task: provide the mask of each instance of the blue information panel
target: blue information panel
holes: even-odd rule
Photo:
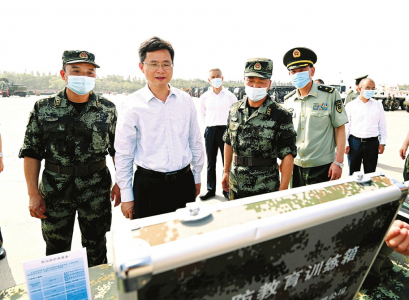
[[[63,253],[46,257],[42,259],[23,263],[26,276],[27,291],[31,300],[81,300],[90,299],[89,278],[85,249],[83,250]]]

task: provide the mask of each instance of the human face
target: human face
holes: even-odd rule
[[[290,76],[295,74],[301,72],[309,71],[309,76],[311,81],[315,73],[315,67],[306,66],[306,67],[294,69],[290,70],[289,73]]]
[[[364,96],[364,91],[367,90],[375,90],[375,82],[371,80],[366,80],[362,82],[361,83],[360,93],[363,98]]]
[[[258,77],[245,77],[245,85],[255,88],[269,88],[266,90],[269,90],[271,85],[271,80]]]
[[[66,64],[65,67],[65,71],[63,70],[60,71],[60,75],[67,85],[68,83],[68,76],[86,76],[96,78],[96,70],[95,66],[89,63],[75,63],[73,64]]]
[[[170,53],[167,49],[163,49],[151,52],[147,52],[146,57],[143,64],[139,62],[139,67],[144,74],[149,84],[158,87],[167,87],[172,78],[173,72],[173,68],[168,70],[164,70],[161,64],[164,63],[168,63],[173,64]],[[148,64],[150,63],[159,63],[160,65],[158,69],[151,69]]]
[[[209,76],[208,80],[210,84],[211,82],[211,80],[215,78],[221,78],[223,82],[224,78],[222,75],[221,71],[216,70],[212,70],[214,71],[209,72]]]

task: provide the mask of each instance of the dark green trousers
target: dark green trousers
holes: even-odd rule
[[[294,164],[292,177],[291,184],[291,188],[293,188],[310,185],[323,182],[329,181],[330,177],[328,175],[329,170],[332,163],[316,167],[312,167],[306,168],[300,167]]]

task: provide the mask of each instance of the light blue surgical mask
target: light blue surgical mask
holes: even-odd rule
[[[68,75],[68,82],[66,86],[77,95],[83,95],[87,94],[94,89],[95,85],[95,78],[86,76],[74,76]]]
[[[375,90],[364,90],[364,97],[365,99],[369,99],[373,97],[375,94]]]
[[[222,79],[220,78],[213,78],[215,79],[211,79],[211,83],[213,87],[218,88],[222,85]]]
[[[257,102],[261,100],[265,97],[267,96],[267,88],[254,88],[247,85],[245,85],[245,91],[248,98],[254,102]]]
[[[305,87],[310,81],[309,75],[309,71],[305,71],[303,72],[299,72],[292,75],[291,76],[292,84],[298,89]]]

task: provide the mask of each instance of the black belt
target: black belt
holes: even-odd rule
[[[106,166],[106,161],[105,159],[101,161],[93,164],[92,164],[81,166],[75,166],[69,167],[56,165],[48,162],[47,160],[45,163],[45,169],[47,170],[58,174],[73,175],[77,176],[86,175],[93,173],[100,170],[104,167]]]
[[[358,140],[362,142],[366,142],[375,140],[379,140],[378,137],[364,138],[360,138],[356,137],[353,135],[351,135],[352,138],[356,140]]]
[[[234,163],[239,166],[260,166],[271,165],[275,165],[277,162],[276,158],[260,158],[246,157],[242,157],[235,155],[234,154],[233,159]]]
[[[137,172],[144,175],[154,178],[166,181],[172,181],[177,179],[186,173],[190,170],[190,165],[188,165],[184,168],[176,171],[164,173],[146,169],[139,166],[137,166]]]
[[[219,126],[209,126],[207,127],[213,129],[218,130],[226,130],[227,126],[221,125],[217,125]]]

